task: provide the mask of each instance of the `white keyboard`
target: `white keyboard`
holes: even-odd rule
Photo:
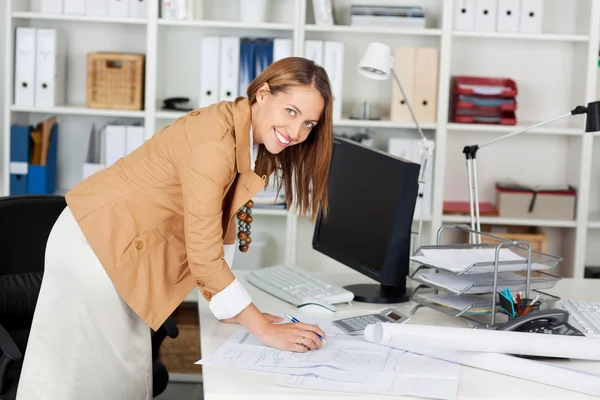
[[[596,336],[600,337],[600,302],[595,302],[572,300],[561,300],[555,304],[554,308],[562,309],[570,313],[569,324],[582,332],[586,336]]]
[[[307,302],[313,299],[319,299],[334,304],[352,301],[354,297],[353,293],[339,286],[328,283],[316,277],[307,271],[298,267],[293,267],[278,265],[254,270],[248,274],[247,280],[255,286],[276,297],[293,305],[297,306]]]

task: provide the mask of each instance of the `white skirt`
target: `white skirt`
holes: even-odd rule
[[[67,207],[59,217],[50,234],[47,244],[44,275],[27,346],[17,394],[17,400],[83,400],[139,400],[152,399],[152,375],[151,330],[131,309],[120,296],[86,240],[75,219]]]

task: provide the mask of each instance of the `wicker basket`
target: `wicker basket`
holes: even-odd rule
[[[503,227],[509,232],[495,232],[487,226],[482,226],[481,232],[509,240],[521,241],[525,241],[529,243],[532,251],[546,252],[547,244],[547,236],[545,233],[534,227],[530,228],[526,228],[526,232],[521,229],[524,227]],[[485,236],[481,236],[481,241],[484,243],[498,243],[498,241]],[[468,242],[468,233],[465,237]],[[512,233],[511,230],[515,230]]]
[[[167,369],[169,373],[193,373],[198,374],[202,372],[201,366],[193,364],[201,358],[200,343],[199,320],[197,307],[190,307],[183,303],[172,315],[176,322],[179,332],[178,336],[174,339],[167,337],[161,345],[159,353],[159,357]]]
[[[87,58],[87,77],[86,106],[90,108],[118,109],[129,110],[142,110],[144,105],[144,80],[145,56],[141,54],[119,53],[101,53],[88,53]]]

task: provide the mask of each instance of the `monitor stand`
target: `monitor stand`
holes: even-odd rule
[[[350,285],[344,286],[345,289],[350,291],[355,294],[353,301],[369,303],[387,304],[392,303],[400,303],[409,301],[409,294],[407,289],[402,290],[397,286],[389,286],[377,284],[354,284]]]

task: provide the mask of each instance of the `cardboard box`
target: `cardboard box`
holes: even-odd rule
[[[576,196],[576,190],[573,186],[557,187],[528,187],[512,184],[508,184],[496,183],[496,204],[501,218],[543,219],[572,220],[575,218],[577,201]]]

